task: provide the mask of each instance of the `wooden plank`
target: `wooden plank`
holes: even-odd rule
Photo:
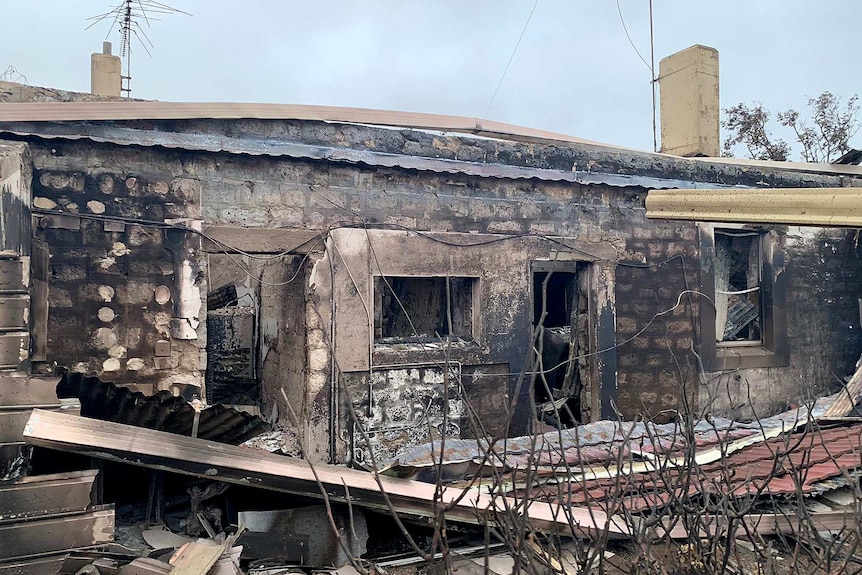
[[[59,407],[60,403],[56,394],[56,387],[60,379],[59,376],[28,376],[24,374],[2,374],[0,378],[0,409],[28,407]]]
[[[222,253],[226,252],[237,253],[235,249],[253,253],[289,253],[304,254],[311,250],[321,247],[322,231],[302,229],[260,229],[226,226],[205,226],[203,230],[203,247],[205,251]]]
[[[843,389],[839,392],[837,397],[830,407],[823,413],[821,417],[826,419],[840,417],[846,417],[852,413],[856,405],[862,398],[862,365],[861,363]]]
[[[331,499],[385,512],[390,510],[381,491],[386,493],[397,513],[414,517],[433,518],[439,505],[448,504],[447,520],[476,524],[492,520],[495,510],[516,509],[527,514],[532,527],[546,531],[587,532],[607,529],[611,537],[629,533],[629,529],[623,518],[605,516],[601,511],[582,508],[564,508],[556,504],[533,501],[526,510],[511,499],[478,491],[452,487],[443,489],[438,500],[435,485],[412,480],[388,477],[332,465],[316,464],[313,471],[306,461],[219,443],[114,423],[77,417],[51,411],[35,410],[27,424],[25,439],[30,444],[226,482],[312,497],[321,497],[320,488],[324,487]]]
[[[67,552],[62,554],[26,560],[15,560],[8,562],[0,562],[0,575],[57,575],[65,560],[68,556]]]
[[[25,477],[13,483],[0,485],[0,520],[6,519],[59,513],[78,512],[86,510],[91,505],[91,491],[98,472],[94,470]]]
[[[171,575],[205,575],[226,550],[226,545],[221,545],[209,540],[199,540],[185,544],[174,553],[169,562],[174,568]]]
[[[0,521],[0,560],[20,558],[113,542],[115,524],[114,517],[114,509],[112,505],[99,507],[86,512],[46,518]]]

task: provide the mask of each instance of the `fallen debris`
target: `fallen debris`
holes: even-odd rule
[[[517,502],[479,491],[460,488],[445,488],[438,493],[434,486],[427,483],[381,476],[336,466],[318,464],[312,469],[308,462],[208,441],[137,428],[135,432],[125,425],[39,410],[35,410],[27,424],[24,435],[29,444],[128,463],[132,465],[163,469],[208,479],[321,498],[321,485],[330,499],[372,509],[415,517],[435,517],[434,503],[446,505],[448,520],[474,524],[492,521],[497,510],[520,508]],[[534,528],[550,531],[562,530],[609,531],[617,536],[629,532],[624,521],[609,517],[597,510],[571,508],[563,512],[557,505],[537,503],[518,512],[527,514]],[[168,451],[163,448],[168,442],[173,447]]]
[[[0,539],[3,543],[0,547],[0,561],[15,559],[108,543],[114,540],[114,505],[107,505],[92,508],[84,512],[56,514],[31,518],[24,518],[0,521]]]
[[[80,512],[85,510],[90,506],[92,488],[98,472],[94,470],[24,477],[12,483],[0,484],[0,520],[17,519],[42,515]]]
[[[351,555],[358,557],[365,553],[368,531],[365,516],[360,509],[349,510],[341,506],[331,506],[331,516],[340,531],[333,533],[325,506],[306,506],[293,509],[269,511],[244,511],[239,513],[239,521],[247,530],[238,541],[245,544],[244,557],[252,559],[277,558],[320,568],[329,567],[340,568],[350,561],[339,543],[339,537]]]
[[[259,417],[222,405],[215,405],[199,411],[184,398],[163,390],[151,396],[92,377],[88,377],[78,373],[65,373],[57,386],[57,395],[62,398],[71,397],[77,398],[81,404],[81,416],[162,431],[191,437],[197,420],[197,438],[238,445],[268,430],[268,424]]]
[[[206,575],[228,548],[225,542],[220,544],[210,540],[199,540],[186,543],[174,553],[169,562],[173,568],[173,575]]]

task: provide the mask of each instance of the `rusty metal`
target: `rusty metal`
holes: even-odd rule
[[[761,223],[861,227],[862,223],[862,187],[849,188],[785,188],[763,189],[702,189],[650,190],[646,200],[647,217],[652,218],[726,222]]]

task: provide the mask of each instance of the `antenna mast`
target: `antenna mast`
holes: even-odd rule
[[[121,38],[120,43],[120,55],[125,61],[125,74],[121,75],[122,82],[121,91],[126,97],[130,97],[132,39],[134,37],[147,54],[151,55],[150,48],[154,47],[146,33],[142,23],[148,28],[152,21],[160,20],[153,15],[181,13],[179,14],[192,15],[154,0],[123,0],[120,4],[113,6],[108,12],[86,19],[93,22],[85,29],[90,28],[103,21],[111,20],[111,29],[116,25]],[[105,40],[110,36],[110,28]]]

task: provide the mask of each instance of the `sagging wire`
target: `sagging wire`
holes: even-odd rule
[[[267,282],[251,273],[250,269],[234,258],[234,253],[253,258],[271,261],[294,253],[296,249],[314,241],[313,247],[321,245],[325,252],[333,230],[364,228],[375,265],[385,284],[407,319],[412,331],[418,338],[418,333],[408,312],[383,273],[382,268],[371,243],[370,233],[372,229],[398,229],[409,232],[430,241],[453,247],[479,247],[524,238],[538,238],[582,254],[595,261],[611,262],[623,267],[642,268],[660,267],[678,259],[684,262],[684,258],[681,254],[673,256],[659,262],[649,263],[628,262],[612,260],[569,245],[561,239],[541,234],[527,233],[505,235],[477,242],[463,243],[444,240],[430,233],[395,224],[376,226],[365,221],[362,216],[324,196],[324,200],[358,219],[360,224],[330,226],[313,239],[288,250],[272,255],[254,254],[228,244],[190,226],[131,217],[64,212],[59,210],[32,208],[34,214],[68,216],[99,221],[111,221],[164,229],[173,229],[194,233],[209,241],[251,279],[263,286],[276,287],[287,285],[296,280],[303,268],[303,264],[310,258],[313,249],[307,250],[292,277],[285,282]],[[715,305],[711,297],[697,290],[685,289],[678,294],[677,302],[673,307],[656,313],[642,329],[628,338],[612,346],[573,357],[547,370],[528,372],[527,375],[543,375],[572,362],[612,351],[638,338],[660,317],[680,307],[682,296],[688,294],[700,295]],[[422,342],[423,349],[436,367],[445,368],[430,353],[435,350],[426,347],[428,343]],[[368,303],[360,297],[370,322],[372,317]],[[361,293],[355,279],[349,274],[355,290]],[[518,372],[493,374],[511,376],[522,375]],[[331,242],[336,251],[335,242]]]
[[[30,211],[36,214],[72,217],[97,221],[107,221],[164,229],[171,229],[193,233],[207,240],[217,247],[219,252],[229,258],[233,264],[246,274],[250,279],[263,286],[276,287],[287,285],[295,281],[309,257],[313,248],[325,241],[329,234],[330,228],[326,229],[318,236],[290,249],[274,254],[257,254],[251,253],[225,243],[209,235],[205,232],[192,227],[178,224],[120,216],[65,212],[58,210],[34,208]],[[314,240],[312,248],[307,250],[299,264],[296,272],[289,280],[282,282],[268,282],[254,275],[249,268],[241,263],[233,255],[238,254],[248,258],[266,261],[273,261],[295,253],[298,248],[308,245]]]
[[[690,294],[698,295],[706,299],[714,305],[712,298],[708,295],[702,292],[695,290],[687,289],[682,291],[678,294],[676,304],[670,308],[657,312],[638,332],[622,341],[608,347],[576,356],[559,363],[546,370],[528,372],[528,374],[539,375],[546,375],[561,367],[566,366],[571,362],[609,352],[619,348],[633,341],[638,338],[660,317],[672,312],[681,306],[688,305],[681,302],[683,295]],[[503,375],[513,376],[522,374],[521,373],[511,373],[493,374],[494,376]]]

